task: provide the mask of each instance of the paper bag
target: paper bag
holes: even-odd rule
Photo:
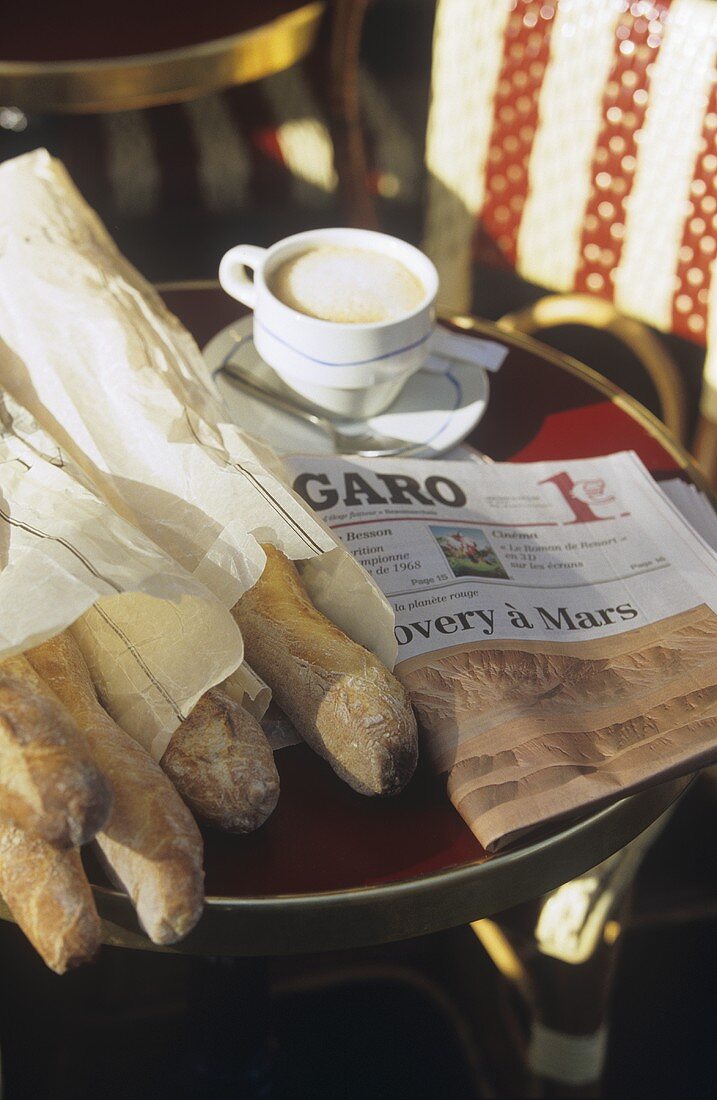
[[[76,460],[107,500],[206,586],[229,608],[258,579],[264,567],[263,540],[277,545],[292,559],[304,561],[303,579],[315,604],[346,632],[392,667],[396,652],[392,611],[378,588],[307,506],[281,482],[271,452],[233,426],[195,343],[149,285],[119,253],[100,222],[80,196],[62,166],[41,149],[0,166],[0,375],[5,385]]]
[[[117,721],[159,760],[178,724],[187,716],[201,695],[236,669],[242,658],[241,636],[228,610],[207,590],[137,530],[118,516],[89,489],[81,472],[53,440],[40,431],[30,415],[0,390],[0,659],[22,652],[70,626],[86,658],[101,697]]]

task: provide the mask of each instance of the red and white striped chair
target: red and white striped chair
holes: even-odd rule
[[[640,354],[658,389],[666,422],[678,434],[683,434],[685,410],[679,374],[652,333],[636,321],[707,346],[702,402],[702,457],[713,459],[704,449],[717,424],[717,281],[711,278],[717,241],[717,2],[709,0],[440,0],[437,8],[426,160],[429,176],[424,247],[440,268],[443,310],[457,312],[469,309],[476,261],[503,263],[531,282],[558,293],[503,322],[528,331],[578,320],[617,332]]]

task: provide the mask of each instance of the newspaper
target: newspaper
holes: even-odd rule
[[[659,483],[659,487],[696,532],[704,539],[713,550],[717,550],[717,515],[705,493],[694,484],[675,478]]]
[[[316,509],[381,587],[396,613],[397,674],[409,691],[425,732],[424,748],[446,781],[451,799],[488,851],[498,849],[526,831],[574,812],[605,803],[663,779],[696,769],[717,759],[717,554],[689,525],[633,453],[578,460],[523,464],[290,457],[294,489]]]

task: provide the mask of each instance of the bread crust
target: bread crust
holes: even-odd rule
[[[258,721],[221,689],[215,688],[205,693],[189,716],[174,733],[160,764],[197,817],[205,823],[226,831],[248,833],[261,826],[275,808],[279,795],[279,779],[270,745]]]
[[[16,656],[0,662],[0,815],[25,831],[59,847],[71,847],[88,842],[107,820],[111,805],[111,789],[94,761],[71,716],[46,687],[24,656]]]
[[[263,575],[232,610],[243,634],[247,659],[271,688],[275,699],[309,745],[329,762],[336,773],[358,792],[369,795],[387,795],[399,792],[412,776],[417,762],[418,742],[415,718],[405,689],[374,655],[350,639],[313,606],[292,563],[275,546],[263,545],[268,560]]]
[[[60,850],[38,837],[32,837],[7,822],[0,821],[0,892],[18,924],[48,966],[59,975],[94,958],[101,943],[101,928],[92,893],[84,873],[78,849]]]
[[[64,704],[86,738],[90,751],[115,790],[111,817],[97,837],[97,844],[109,874],[131,897],[143,929],[154,943],[165,945],[181,940],[198,922],[203,909],[203,842],[193,817],[165,775],[148,753],[119,727],[99,703],[85,660],[71,635],[64,632],[26,654],[34,669]]]

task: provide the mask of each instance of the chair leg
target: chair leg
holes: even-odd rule
[[[331,10],[329,53],[329,113],[341,199],[348,225],[369,229],[378,229],[378,217],[375,204],[367,186],[368,166],[362,128],[359,98],[359,61],[362,29],[365,15],[370,0],[335,0]]]
[[[619,948],[619,935],[633,881],[642,860],[670,818],[671,808],[627,846],[588,872],[539,899],[503,914],[494,921],[478,921],[472,926],[503,976],[519,991],[528,1010],[531,1027],[525,1060],[544,1097],[597,1097],[606,1056],[610,996]]]
[[[605,1062],[609,1025],[609,1002],[621,938],[611,942],[603,938],[594,954],[583,963],[576,965],[537,953],[527,966],[533,982],[535,999],[528,1054],[528,1066],[541,1084],[543,1097],[598,1097]]]
[[[531,1083],[529,1095],[536,1097],[598,1097],[607,1046],[609,1002],[618,951],[618,921],[610,920],[603,927],[599,942],[587,957],[577,963],[540,952],[534,932],[543,903],[542,899],[520,907],[497,919],[474,922],[472,927],[505,979],[504,985],[519,993],[524,1006],[528,1032],[523,1049],[526,1078]]]

